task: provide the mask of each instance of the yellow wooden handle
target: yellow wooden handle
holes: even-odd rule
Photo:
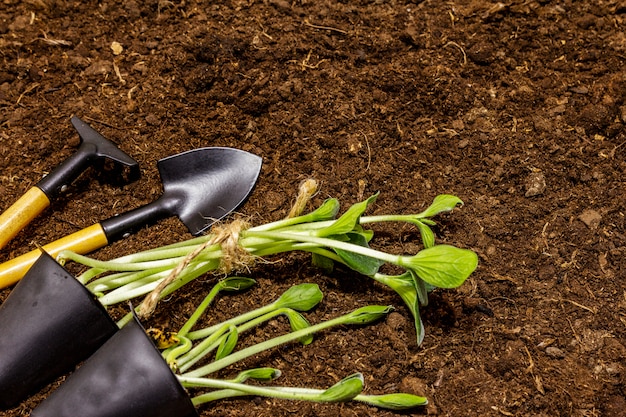
[[[86,254],[107,245],[108,241],[101,225],[96,224],[41,247],[54,258],[63,250],[71,250],[80,254]],[[4,288],[13,284],[20,280],[41,254],[41,250],[37,249],[6,262],[0,265],[0,288]]]
[[[0,249],[4,247],[14,236],[49,205],[50,201],[44,192],[36,187],[32,187],[0,216]]]

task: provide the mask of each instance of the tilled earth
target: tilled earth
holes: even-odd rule
[[[302,179],[313,177],[322,184],[310,207],[335,196],[346,206],[380,191],[373,213],[421,212],[437,194],[456,194],[466,205],[437,219],[437,241],[471,249],[479,253],[479,268],[460,289],[434,292],[424,312],[425,342],[418,348],[408,310],[392,291],[344,269],[327,274],[309,265],[309,255],[297,254],[272,258],[248,271],[260,283],[245,295],[222,297],[214,309],[213,321],[262,305],[294,283],[317,282],[326,296],[320,306],[306,316],[314,323],[368,303],[391,304],[398,309],[384,321],[364,328],[341,328],[320,334],[310,346],[288,345],[246,363],[281,368],[283,384],[323,388],[358,370],[366,376],[366,393],[401,391],[428,396],[430,403],[414,415],[471,416],[621,416],[626,408],[626,317],[624,183],[626,145],[626,3],[622,0],[572,1],[517,0],[507,1],[286,1],[125,1],[1,0],[0,13],[0,204],[4,209],[77,148],[79,140],[68,119],[77,115],[142,163],[142,180],[121,186],[90,170],[78,179],[63,197],[21,232],[0,254],[2,261],[104,219],[154,200],[163,192],[155,161],[176,153],[203,146],[231,146],[259,154],[265,161],[258,185],[241,212],[255,225],[285,217]],[[199,407],[201,416],[396,415],[359,404],[315,404],[245,398]],[[191,237],[177,219],[168,219],[93,254],[104,260]],[[162,302],[149,325],[178,328],[215,278],[207,275]],[[413,253],[420,249],[418,232],[409,226],[377,226],[373,246],[397,253]],[[26,415],[64,380],[60,379],[17,407],[0,414],[9,417]],[[285,329],[278,320],[247,336],[246,343],[262,340]],[[111,308],[113,316],[121,317],[127,306]]]

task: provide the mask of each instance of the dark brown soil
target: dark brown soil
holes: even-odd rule
[[[414,415],[471,416],[621,416],[626,408],[626,319],[624,179],[626,168],[626,3],[622,0],[572,1],[518,0],[498,2],[460,0],[451,2],[234,0],[230,1],[123,1],[4,0],[0,1],[0,207],[7,207],[76,148],[79,141],[68,119],[76,114],[141,162],[143,178],[123,188],[86,172],[63,197],[17,236],[1,253],[2,261],[160,196],[161,188],[155,161],[169,155],[201,146],[233,146],[262,155],[265,164],[257,187],[241,211],[256,224],[285,217],[301,180],[312,176],[322,183],[314,205],[330,196],[340,198],[344,207],[379,190],[381,194],[372,213],[417,213],[440,193],[456,194],[466,206],[438,219],[437,241],[475,250],[480,256],[479,268],[460,289],[434,292],[424,314],[426,338],[418,349],[409,314],[396,294],[351,272],[339,270],[327,275],[311,267],[304,253],[277,258],[250,271],[260,284],[244,296],[225,296],[216,305],[218,318],[259,306],[295,282],[316,282],[326,294],[322,305],[307,316],[313,323],[368,303],[394,304],[398,310],[382,323],[359,329],[344,328],[322,334],[309,347],[287,346],[255,361],[283,369],[282,384],[324,387],[357,370],[365,375],[368,394],[401,390],[427,396],[431,403]],[[200,408],[201,416],[395,415],[358,404],[323,405],[254,399],[224,401]],[[180,222],[171,218],[93,254],[104,259],[191,237]],[[177,327],[213,279],[207,276],[162,303],[152,325]],[[420,247],[415,229],[381,226],[373,245],[397,252],[412,252]],[[3,416],[27,415],[61,380]],[[252,335],[259,340],[283,328],[278,321]],[[112,43],[124,48],[116,56]],[[126,306],[111,310],[118,317]]]

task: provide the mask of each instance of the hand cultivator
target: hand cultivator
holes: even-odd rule
[[[81,144],[77,151],[31,188],[0,216],[0,249],[6,245],[12,238],[39,214],[85,170],[89,167],[102,168],[107,160],[112,161],[117,168],[127,168],[129,181],[138,179],[140,175],[138,163],[108,140],[77,117],[72,117],[71,121],[80,136]]]

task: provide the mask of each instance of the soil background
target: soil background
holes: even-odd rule
[[[288,345],[246,363],[280,367],[282,384],[323,388],[356,371],[364,373],[367,393],[402,391],[428,396],[430,405],[407,414],[453,416],[622,416],[626,407],[626,315],[624,186],[626,143],[626,4],[623,0],[561,1],[287,1],[126,1],[0,0],[0,207],[6,208],[61,161],[71,155],[80,143],[69,118],[76,114],[141,163],[142,179],[122,186],[89,169],[68,191],[1,251],[3,261],[99,221],[155,200],[162,192],[156,161],[170,155],[203,146],[232,146],[258,154],[265,160],[258,185],[240,212],[256,225],[286,216],[301,181],[312,176],[322,184],[310,207],[336,196],[344,208],[376,192],[381,192],[371,214],[419,212],[441,193],[458,195],[466,205],[437,219],[437,241],[477,251],[480,266],[460,289],[434,292],[423,312],[427,336],[419,348],[408,312],[392,291],[345,269],[325,273],[311,266],[307,254],[292,254],[257,264],[248,274],[260,282],[246,294],[219,298],[209,322],[268,303],[293,283],[317,282],[326,296],[321,305],[306,316],[314,323],[368,303],[393,304],[397,310],[384,321],[364,328],[339,328],[319,335],[311,346]],[[398,414],[358,404],[317,404],[244,398],[199,407],[201,416],[390,416]],[[92,254],[102,260],[192,237],[178,220],[170,218]],[[177,329],[216,278],[207,275],[161,303],[149,326]],[[413,227],[391,224],[377,227],[373,246],[397,253],[413,253],[420,249],[419,235]],[[61,378],[17,407],[0,413],[8,417],[26,415],[62,382]],[[245,344],[286,330],[278,319],[247,336]],[[123,306],[110,309],[116,318],[125,312]]]

